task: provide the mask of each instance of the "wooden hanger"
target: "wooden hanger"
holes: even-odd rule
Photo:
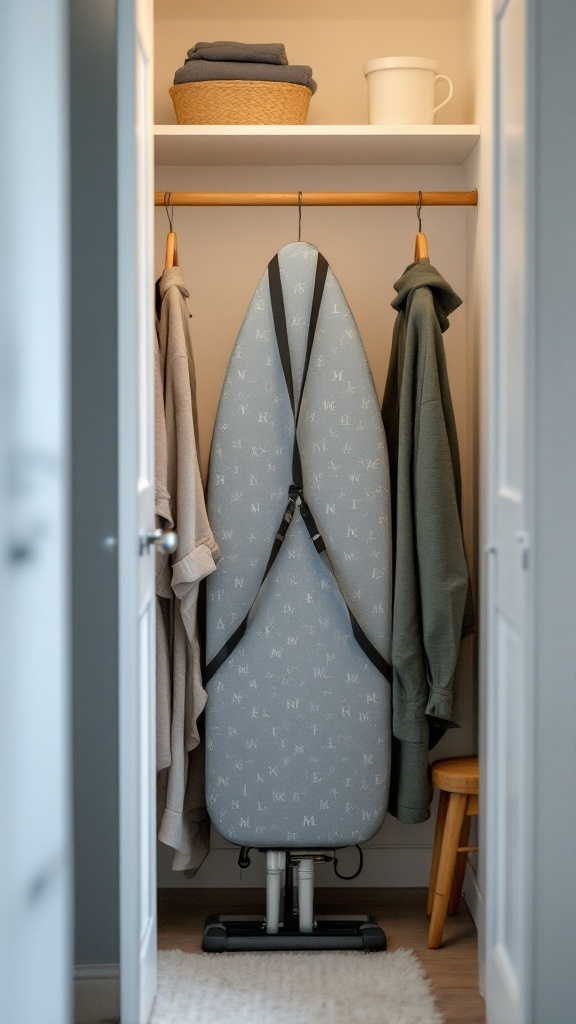
[[[426,236],[422,232],[418,232],[416,237],[414,261],[418,261],[420,259],[429,257],[427,240]]]
[[[414,261],[417,261],[423,258],[429,258],[428,245],[426,235],[421,230],[421,219],[422,197],[422,192],[419,190],[419,200],[417,208],[417,214],[419,225],[419,230],[416,236]]]
[[[178,261],[178,255],[177,236],[173,229],[173,208],[171,215],[168,209],[168,205],[171,194],[170,192],[164,192],[164,203],[169,223],[170,230],[167,236],[165,260],[165,269],[179,266]]]
[[[170,231],[167,236],[165,262],[165,269],[179,266],[178,265],[177,237],[175,232]]]

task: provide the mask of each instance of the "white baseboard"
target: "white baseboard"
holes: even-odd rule
[[[315,874],[315,882],[318,887],[427,887],[431,860],[431,848],[427,846],[399,847],[387,848],[368,846],[363,848],[364,858],[364,867],[358,878],[349,881],[337,879],[330,864],[318,865]],[[172,852],[166,848],[159,850],[158,865],[158,888],[257,888],[265,886],[265,857],[257,851],[251,851],[251,867],[241,870],[238,866],[238,848],[212,848],[194,878],[188,879],[180,872],[171,871]],[[358,852],[353,848],[348,848],[339,855],[338,870],[343,874],[352,875],[358,866]]]
[[[485,900],[479,885],[477,873],[472,863],[468,862],[464,885],[464,895],[466,902],[477,928],[478,936],[479,989],[483,997],[485,992]]]
[[[76,1024],[117,1024],[120,1017],[120,996],[119,969],[118,965],[76,965],[74,973],[74,985],[75,1007],[74,1020]]]
[[[472,917],[476,925],[477,930],[479,930],[479,920],[481,911],[480,909],[483,902],[483,898],[479,888],[477,875],[473,865],[469,862],[467,865],[463,889],[465,900]]]

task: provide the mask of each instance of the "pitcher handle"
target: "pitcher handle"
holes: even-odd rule
[[[451,80],[448,76],[441,74],[437,74],[434,79],[434,87],[439,80],[444,80],[448,83],[449,87],[449,93],[445,100],[435,107],[433,111],[433,115],[435,115],[437,111],[447,104],[452,97],[453,93],[453,85]]]

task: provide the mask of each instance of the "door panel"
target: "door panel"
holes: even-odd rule
[[[60,0],[5,0],[0,6],[0,36],[3,52],[0,67],[0,136],[3,145],[0,168],[0,295],[3,322],[0,331],[0,993],[0,1020],[16,1024],[64,1024],[71,1019],[71,886],[68,561],[69,543],[67,422],[69,285],[66,5]],[[35,74],[22,75],[31,53],[35,53]]]
[[[488,734],[486,776],[487,894],[487,937],[486,990],[489,1024],[521,1024],[526,1021],[529,953],[529,848],[526,792],[529,775],[526,747],[528,706],[525,690],[530,663],[527,629],[527,585],[530,567],[526,520],[525,471],[526,451],[525,403],[526,399],[526,143],[526,55],[525,0],[508,0],[495,6],[495,96],[493,282],[495,296],[492,345],[493,379],[491,413],[492,459],[491,470],[491,498],[493,545],[488,601],[489,611]]]
[[[152,120],[151,97],[152,51],[152,5],[150,0],[122,0],[118,5],[119,101],[118,134],[119,174],[119,423],[120,445],[120,701],[121,909],[121,1017],[123,1024],[144,1024],[149,1018],[156,988],[155,716],[155,604],[154,548],[141,541],[154,527],[153,325],[152,228]]]

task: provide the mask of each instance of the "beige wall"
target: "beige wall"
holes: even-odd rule
[[[297,239],[298,217],[297,208],[175,208],[174,217],[180,262],[190,293],[191,330],[197,365],[201,460],[204,477],[217,404],[227,363],[253,291],[270,258],[284,245]],[[304,208],[302,212],[302,238],[316,245],[326,256],[342,285],[361,332],[380,399],[383,393],[395,313],[390,304],[395,294],[393,284],[413,257],[417,219],[413,208]],[[211,190],[218,191],[283,190],[292,191],[462,188],[462,167],[349,168],[345,167],[161,167],[156,170],[157,191]],[[424,208],[423,227],[427,234],[431,258],[462,298],[466,299],[466,210],[454,208]],[[471,425],[468,421],[468,357],[466,341],[466,307],[455,312],[445,339],[463,459],[466,463]],[[156,208],[156,272],[160,273],[164,263],[165,237],[169,225],[163,207]]]
[[[197,39],[230,38],[285,41],[291,62],[311,63],[321,87],[311,106],[311,122],[362,123],[366,121],[366,88],[360,65],[369,57],[401,51],[438,57],[442,70],[454,78],[455,100],[441,111],[447,121],[459,121],[464,90],[468,121],[472,110],[468,69],[462,89],[461,50],[468,38],[461,21],[447,17],[443,21],[401,20],[397,17],[389,22],[355,21],[184,22],[174,19],[158,22],[156,44],[156,121],[169,123],[175,121],[167,88],[188,47]],[[202,471],[206,474],[214,417],[229,357],[255,286],[274,253],[297,238],[297,209],[176,208],[175,217],[181,266],[190,292],[191,332],[196,362]],[[416,220],[414,209],[303,209],[302,237],[322,250],[340,281],[363,338],[379,398],[383,395],[395,313],[390,304],[395,294],[393,284],[413,257]],[[476,489],[475,354],[471,331],[476,332],[476,320],[470,309],[470,259],[476,231],[476,212],[450,208],[425,208],[423,222],[433,262],[465,302],[453,315],[445,343],[462,460],[465,542],[474,565]],[[462,167],[161,167],[157,168],[156,189],[163,190],[356,190],[457,189],[469,186]],[[367,845],[365,870],[355,885],[426,885],[434,820],[418,826],[401,825],[389,816],[377,836]],[[241,877],[236,865],[237,851],[214,833],[212,852],[192,881],[171,872],[168,850],[159,850],[159,885],[254,885],[262,883],[262,857]],[[474,640],[466,640],[456,681],[465,727],[449,732],[433,753],[434,758],[475,750]],[[162,271],[167,221],[163,209],[156,209],[156,272]],[[328,870],[319,872],[319,884],[334,884],[334,875]]]
[[[297,238],[297,209],[176,208],[175,218],[181,266],[189,291],[190,327],[196,363],[202,470],[205,476],[214,420],[226,366],[253,291],[268,262],[278,249]],[[303,209],[302,236],[321,250],[338,276],[362,335],[379,397],[383,394],[395,314],[390,305],[395,294],[393,284],[413,257],[416,220],[414,209]],[[246,167],[222,168],[158,167],[156,185],[157,190],[346,190],[462,188],[461,167],[336,168],[332,167]],[[472,551],[474,490],[473,355],[467,338],[467,281],[466,250],[470,211],[450,208],[425,208],[423,220],[432,260],[463,299],[465,305],[453,314],[445,342],[463,466],[465,531],[468,550]],[[425,884],[434,824],[403,826],[390,817],[372,842],[366,870],[358,882],[365,884]],[[472,641],[466,641],[458,681],[464,728],[450,732],[434,752],[434,758],[474,750],[474,733]],[[238,884],[238,873],[228,873],[237,856],[231,847],[227,857],[222,853],[207,860],[193,882],[198,885]],[[156,272],[162,271],[167,221],[163,208],[156,209]],[[160,856],[160,884],[191,884],[170,872],[165,854]],[[244,884],[258,884],[261,879],[256,866],[245,873]],[[221,852],[229,846],[217,835],[212,843]],[[325,873],[326,885],[334,877]]]
[[[183,64],[187,50],[199,39],[225,38],[246,41],[279,41],[285,44],[290,63],[311,65],[319,88],[311,101],[307,122],[313,124],[361,124],[367,122],[367,86],[362,67],[366,60],[381,56],[407,54],[432,57],[440,62],[439,70],[452,78],[454,89],[453,99],[437,113],[437,123],[461,123],[462,116],[461,22],[455,19],[398,20],[348,19],[323,19],[277,21],[244,19],[219,22],[203,19],[186,20],[164,19],[157,21],[155,43],[155,123],[177,123],[168,89],[172,84],[175,70]],[[446,96],[446,83],[439,83],[437,89],[438,103]]]

